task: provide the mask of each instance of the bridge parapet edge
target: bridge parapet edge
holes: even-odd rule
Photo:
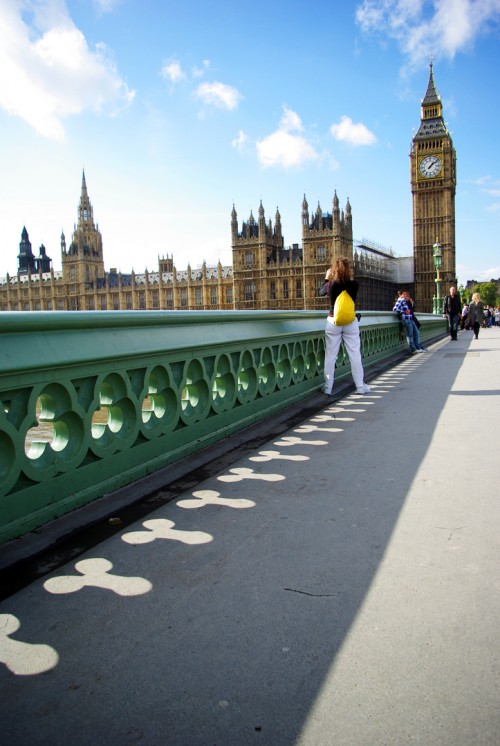
[[[192,312],[140,312],[4,313],[0,341],[0,541],[4,543],[207,446],[320,390],[323,381],[325,313],[320,311]],[[364,312],[361,324],[362,353],[366,369],[404,350],[406,343],[395,313]],[[424,341],[446,334],[446,320],[430,315],[420,316]],[[337,361],[337,381],[350,373],[348,356],[342,346]]]

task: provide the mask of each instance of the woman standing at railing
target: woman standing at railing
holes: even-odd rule
[[[355,313],[355,303],[359,287],[358,283],[353,279],[351,267],[347,257],[338,257],[328,271],[320,294],[330,296],[330,310],[327,320],[325,332],[325,340],[326,344],[324,373],[325,377],[324,393],[328,395],[332,394],[335,370],[335,365],[342,340],[350,358],[352,376],[356,387],[356,393],[365,394],[370,392],[370,387],[364,383],[364,374],[360,349],[360,343],[359,320]],[[349,309],[346,318],[341,318],[339,306],[345,302]],[[341,294],[346,290],[346,295]]]

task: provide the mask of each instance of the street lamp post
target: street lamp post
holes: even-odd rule
[[[443,257],[440,243],[436,237],[436,241],[433,246],[433,259],[436,272],[436,277],[435,281],[436,285],[436,294],[433,299],[433,313],[437,315],[442,315],[443,311],[443,307],[441,295],[441,281],[440,272],[442,265],[442,259]]]

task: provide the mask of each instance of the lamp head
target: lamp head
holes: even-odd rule
[[[436,237],[436,241],[433,246],[433,259],[435,268],[437,271],[441,269],[442,265],[442,260],[443,256],[442,254],[441,245]]]

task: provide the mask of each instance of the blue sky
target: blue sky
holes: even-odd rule
[[[60,233],[70,241],[77,215],[83,167],[95,218],[103,235],[105,265],[125,271],[157,268],[157,256],[172,255],[179,270],[202,262],[231,264],[230,215],[234,203],[240,224],[263,203],[267,220],[280,211],[286,246],[301,242],[301,204],[305,193],[311,210],[331,211],[335,189],[342,207],[351,202],[355,238],[369,238],[401,255],[412,254],[412,209],[409,176],[409,153],[412,136],[420,123],[420,104],[428,83],[429,57],[433,55],[435,80],[457,153],[456,237],[458,282],[500,278],[500,172],[498,76],[500,72],[500,0],[398,0],[329,2],[196,0],[0,0],[0,274],[14,273],[22,228],[25,224],[35,251],[43,242],[56,270],[60,267]]]

